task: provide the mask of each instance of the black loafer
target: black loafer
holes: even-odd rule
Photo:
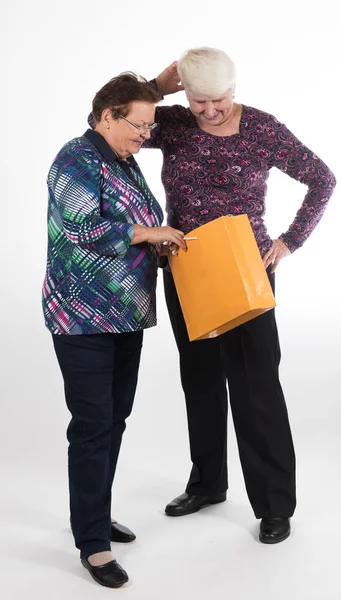
[[[116,560],[113,560],[108,563],[101,566],[96,567],[91,565],[88,560],[82,558],[81,562],[86,569],[87,569],[94,580],[99,584],[106,587],[114,588],[118,588],[125,584],[128,580],[128,576],[125,570],[118,564]]]
[[[207,506],[223,502],[226,500],[226,492],[221,493],[208,496],[208,495],[200,496],[202,495],[188,495],[186,492],[176,498],[166,506],[165,511],[166,515],[174,517],[188,515],[194,513]]]
[[[289,537],[291,531],[290,524],[290,519],[281,517],[275,517],[271,518],[262,518],[260,526],[259,540],[263,543],[269,544],[273,544],[278,543],[283,541]]]
[[[129,529],[125,526],[115,521],[111,522],[111,528],[110,537],[111,541],[115,542],[124,543],[128,543],[132,542],[136,539],[136,535]]]

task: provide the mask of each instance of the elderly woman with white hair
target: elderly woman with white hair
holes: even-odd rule
[[[223,51],[207,48],[190,49],[156,78],[155,83],[163,96],[185,88],[189,106],[163,106],[156,109],[157,127],[143,146],[162,149],[163,155],[162,179],[166,194],[168,224],[185,233],[223,215],[247,214],[272,285],[274,290],[274,272],[282,258],[292,253],[302,245],[321,219],[335,185],[335,178],[326,165],[273,116],[254,108],[234,102],[235,76],[234,64]],[[256,518],[261,519],[259,540],[265,543],[278,543],[290,535],[290,520],[296,505],[295,482],[295,457],[287,410],[279,378],[280,349],[274,309],[214,339],[189,342],[186,328],[171,273],[165,268],[164,285],[169,314],[180,357],[181,379],[186,401],[191,455],[193,466],[185,492],[166,506],[166,514],[175,517],[196,512],[205,506],[225,501],[228,486],[226,453],[227,445],[227,381],[239,452],[248,496]],[[268,176],[274,166],[308,187],[304,200],[289,228],[273,241],[270,237],[263,220]]]

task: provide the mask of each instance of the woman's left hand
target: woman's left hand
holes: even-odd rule
[[[179,247],[178,245],[173,243],[169,244],[168,243],[166,244],[161,244],[160,252],[160,256],[167,256],[170,254],[177,255],[179,251]]]
[[[267,253],[263,256],[263,262],[265,269],[272,263],[271,273],[274,273],[281,259],[291,254],[291,253],[287,246],[279,239],[274,239],[272,246]]]
[[[157,88],[163,96],[170,94],[175,93],[184,89],[180,82],[180,78],[177,69],[177,61],[174,61],[171,65],[166,68],[156,79]]]

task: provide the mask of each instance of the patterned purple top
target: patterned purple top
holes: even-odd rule
[[[156,117],[159,127],[153,132],[150,140],[145,142],[144,147],[161,148],[163,156],[162,180],[166,193],[168,224],[187,232],[223,215],[248,214],[252,228],[262,255],[273,245],[263,220],[268,176],[271,168],[275,167],[309,187],[303,202],[287,232],[279,236],[292,252],[302,245],[316,226],[323,214],[336,183],[335,177],[323,161],[306,147],[281,123],[274,116],[253,108],[243,105],[239,133],[231,136],[221,137],[206,132],[199,128],[195,118],[188,108],[177,105],[157,108]]]

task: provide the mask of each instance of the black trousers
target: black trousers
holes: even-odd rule
[[[95,553],[110,550],[111,491],[123,433],[126,426],[125,421],[131,412],[135,395],[143,336],[143,331],[130,333],[85,335],[53,335],[54,347],[64,380],[66,402],[72,417],[67,430],[67,437],[69,442],[68,461],[71,525],[76,545],[80,550],[82,559]]]
[[[229,396],[241,464],[248,496],[256,518],[291,517],[296,506],[295,489],[295,457],[287,410],[279,378],[280,349],[274,309],[216,338],[190,342],[172,276],[169,271],[164,270],[164,284],[167,306],[180,357],[180,367],[181,379],[186,401],[191,457],[193,465],[186,489],[188,494],[209,495],[225,491],[228,486],[227,463],[227,397],[226,382],[228,382]],[[270,281],[274,290],[274,276],[268,272]]]

